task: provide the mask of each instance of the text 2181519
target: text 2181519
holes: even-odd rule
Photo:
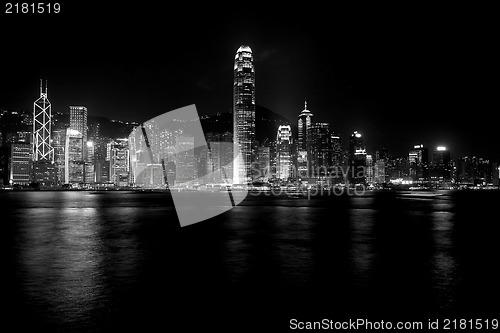
[[[61,12],[61,7],[60,3],[5,3],[5,14],[57,14]]]

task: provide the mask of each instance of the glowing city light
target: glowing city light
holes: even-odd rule
[[[71,136],[75,136],[83,134],[79,131],[74,129],[68,128],[67,130],[67,134]]]
[[[435,149],[437,149],[437,151],[445,151],[448,149],[444,146],[439,146]]]

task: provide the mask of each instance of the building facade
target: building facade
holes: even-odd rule
[[[293,144],[293,139],[291,127],[290,125],[279,125],[277,132],[276,144],[277,172],[276,178],[283,180],[287,180],[293,176],[293,150],[292,152]]]
[[[252,166],[255,150],[255,74],[252,51],[249,46],[242,45],[238,49],[235,56],[234,67],[233,98],[233,128],[234,152],[233,183],[238,184],[249,184],[252,180]]]
[[[367,156],[366,149],[364,144],[362,135],[356,131],[351,134],[349,144],[349,162],[348,179],[351,184],[362,184],[366,183],[366,162]]]
[[[310,173],[309,167],[308,152],[310,151],[309,146],[310,141],[308,136],[313,119],[313,114],[307,108],[307,101],[305,101],[304,108],[298,117],[297,150],[297,169],[299,178],[308,178]]]

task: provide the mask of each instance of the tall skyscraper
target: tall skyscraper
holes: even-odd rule
[[[410,176],[414,182],[424,182],[428,180],[428,149],[421,144],[417,145],[413,145],[415,146],[409,152],[409,157],[410,171],[409,169]]]
[[[54,160],[56,175],[56,183],[62,184],[65,183],[65,169],[64,171],[65,165],[65,148],[66,130],[61,129],[57,129],[52,132],[52,143],[54,151]]]
[[[84,160],[83,137],[82,133],[69,127],[66,131],[65,148],[65,175],[64,179],[66,184],[75,184],[84,183]]]
[[[308,155],[309,150],[309,140],[308,135],[312,122],[313,115],[307,108],[307,101],[305,101],[304,109],[298,117],[298,128],[297,151],[297,164],[298,176],[301,178],[306,178],[310,175]]]
[[[308,131],[308,142],[309,150],[307,154],[310,168],[310,175],[315,178],[326,176],[331,162],[331,136],[329,123],[312,123]]]
[[[251,182],[252,170],[251,171],[255,147],[255,75],[252,51],[249,46],[243,45],[238,48],[235,56],[234,67],[233,98],[233,140],[235,148],[234,153],[233,183],[238,184]]]
[[[293,143],[291,127],[290,125],[279,125],[277,133],[276,145],[277,159],[277,178],[281,180],[286,180],[289,178],[294,176],[292,173],[292,149]]]
[[[9,184],[13,185],[28,185],[30,181],[32,165],[32,148],[31,143],[19,142],[11,143],[10,170]]]
[[[209,133],[206,135],[207,145],[207,149],[205,150],[206,156],[206,169],[205,173],[209,177],[205,177],[208,183],[230,184],[233,178],[232,167],[233,169],[233,154],[232,135],[229,131],[222,134]]]
[[[110,151],[109,152],[110,158],[110,173],[109,177],[111,182],[118,186],[129,186],[130,174],[129,152],[128,138],[120,138],[122,139],[117,139],[109,144]]]
[[[432,163],[431,168],[430,177],[432,181],[436,182],[451,181],[451,158],[450,151],[446,147],[442,146],[438,146],[433,152],[432,157]]]
[[[176,140],[176,183],[186,183],[195,179],[196,176],[195,171],[194,141],[194,137],[179,136]]]
[[[50,142],[51,136],[51,122],[52,118],[51,111],[51,104],[48,99],[47,90],[47,83],[46,81],[45,92],[43,91],[42,80],[40,80],[40,97],[33,103],[33,161],[42,161],[53,162],[53,149]]]
[[[351,183],[358,184],[364,184],[366,181],[366,150],[363,141],[362,135],[356,131],[351,134],[350,138],[349,147],[349,163],[348,178]]]
[[[0,188],[5,185],[9,185],[9,159],[10,151],[9,147],[0,145]]]
[[[374,181],[374,167],[373,156],[368,154],[366,156],[366,174],[365,172],[366,181],[368,184],[372,184]]]
[[[84,145],[87,141],[87,108],[84,106],[69,106],[70,110],[70,128],[79,131],[82,135]]]
[[[330,137],[331,143],[330,141],[331,147],[331,166],[338,166],[342,165],[343,159],[342,138],[341,136],[333,132],[332,132]]]
[[[307,108],[307,101],[305,101],[304,109],[298,117],[298,128],[297,151],[308,151],[307,143],[308,141],[307,137],[310,126],[311,127],[313,115]]]

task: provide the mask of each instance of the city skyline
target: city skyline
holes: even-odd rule
[[[101,15],[88,8],[67,7],[63,14],[40,27],[35,22],[6,18],[2,32],[3,42],[9,52],[5,52],[5,62],[11,64],[3,72],[0,107],[29,109],[33,100],[32,83],[42,78],[48,80],[51,93],[52,112],[59,112],[69,105],[85,105],[97,115],[129,122],[141,122],[168,111],[187,105],[196,104],[200,114],[214,114],[231,110],[232,60],[238,45],[251,45],[257,72],[256,102],[295,123],[296,115],[306,98],[317,122],[327,122],[345,138],[356,129],[369,138],[367,149],[391,146],[391,151],[401,155],[411,146],[422,143],[428,147],[446,145],[459,156],[476,155],[491,159],[500,159],[493,131],[484,129],[494,116],[490,103],[492,91],[485,78],[490,74],[489,61],[491,56],[487,21],[473,27],[466,26],[458,19],[439,11],[409,14],[405,12],[399,17],[347,11],[342,8],[320,14],[318,9],[282,11],[266,7],[265,15],[257,15],[253,12],[239,13],[238,17],[194,13],[190,21],[195,30],[176,33],[179,20],[166,21],[151,19],[145,25],[124,24],[112,35],[102,32],[109,19],[109,7],[103,6]],[[30,54],[30,46],[42,37],[50,44],[50,51],[36,56],[38,61],[27,62],[19,55]],[[94,19],[93,24],[82,25],[71,24],[82,17]],[[120,10],[124,23],[134,17],[127,9]],[[138,19],[145,13],[138,11]]]
[[[254,70],[251,62],[238,60],[251,56],[251,48],[241,45],[236,54],[234,92],[235,111],[241,107],[241,115],[234,111],[234,136],[244,138],[242,142],[234,141],[245,152],[250,165],[243,168],[249,180],[242,182],[241,174],[233,179],[233,184],[296,182],[306,186],[335,186],[347,183],[379,186],[383,184],[414,184],[421,186],[480,186],[498,185],[498,163],[478,156],[452,156],[447,146],[439,146],[429,149],[422,144],[413,145],[404,156],[391,156],[386,147],[372,151],[366,150],[365,136],[356,130],[349,136],[348,149],[342,150],[342,139],[328,123],[311,121],[312,114],[304,101],[304,109],[297,116],[298,128],[294,137],[291,125],[275,124],[276,141],[256,142],[255,137]],[[100,137],[99,132],[99,122],[91,135],[92,139],[87,141],[87,107],[69,105],[69,120],[66,125],[55,130],[48,146],[54,160],[34,160],[38,153],[36,126],[30,134],[26,127],[31,127],[29,114],[24,116],[26,130],[14,132],[2,126],[2,142],[11,152],[8,160],[10,171],[10,185],[38,183],[44,187],[77,184],[89,186],[96,184],[112,184],[119,187],[136,186],[134,164],[129,154],[129,149],[135,149],[140,156],[143,147],[129,147],[128,141],[133,140],[139,127],[136,123],[129,138]],[[195,178],[215,171],[214,166],[221,165],[217,151],[218,137],[224,141],[229,140],[225,133],[208,133],[209,144],[207,149],[194,153],[195,139],[189,135],[190,122],[208,118],[198,115],[179,128],[160,129],[152,118],[151,128],[156,146],[155,150],[159,157],[168,155],[164,164],[163,158],[155,162],[163,164],[165,174],[173,173],[168,186],[175,186],[177,181],[182,186],[193,187]],[[40,88],[41,97],[33,104],[33,124],[42,123],[37,120],[42,114],[43,123],[49,128],[54,121],[51,117],[46,84],[45,92]],[[167,185],[166,181],[153,182],[153,174],[159,171],[158,165],[152,165],[149,184],[155,187]],[[240,75],[239,71],[247,67],[252,76]],[[234,169],[238,169],[238,162],[235,155]],[[238,106],[240,101],[246,101],[248,105]],[[41,99],[43,107],[42,112],[38,111]],[[247,133],[250,129],[252,133],[251,141]],[[10,113],[5,110],[0,116]],[[60,142],[65,133],[65,142]],[[255,172],[259,174],[258,178],[253,177]],[[215,148],[213,156],[210,147]],[[198,184],[205,184],[207,178]],[[262,148],[268,147],[267,153]],[[247,88],[244,83],[251,84]],[[103,169],[103,164],[109,167]]]

